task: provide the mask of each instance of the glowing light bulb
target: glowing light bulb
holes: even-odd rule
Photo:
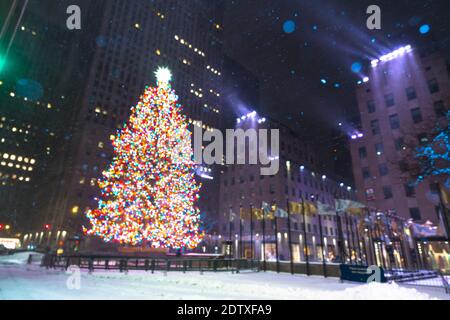
[[[170,70],[166,67],[159,67],[155,73],[156,78],[158,83],[169,83],[172,79],[172,74]]]

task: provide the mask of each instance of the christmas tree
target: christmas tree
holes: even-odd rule
[[[97,209],[85,212],[91,224],[90,229],[83,227],[85,234],[98,236],[107,242],[118,242],[122,244],[135,245],[147,243],[156,248],[196,248],[203,236],[199,230],[200,214],[195,202],[198,198],[200,186],[194,179],[196,165],[193,159],[193,153],[191,145],[191,134],[187,127],[186,117],[181,114],[181,107],[177,102],[178,98],[170,86],[171,74],[167,68],[159,68],[156,74],[158,87],[147,87],[138,104],[132,108],[130,119],[112,140],[114,151],[114,159],[99,181],[101,193]]]

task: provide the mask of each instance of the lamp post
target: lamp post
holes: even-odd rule
[[[276,214],[274,214],[275,232],[275,245],[276,263],[276,270],[278,274],[280,271],[279,255],[278,240],[278,231],[277,218]],[[272,206],[274,210],[273,210],[275,213],[276,203],[276,202],[274,201]]]
[[[291,217],[289,201],[289,198],[287,198],[287,208],[288,218],[287,216],[288,222],[287,220],[288,226],[288,241],[290,260],[290,268],[291,274],[294,274],[294,268],[293,253],[292,249],[291,230],[291,223],[290,221]]]

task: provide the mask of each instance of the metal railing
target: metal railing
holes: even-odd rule
[[[53,254],[47,254],[42,260],[42,267],[57,269],[56,268],[68,269],[71,266],[77,266],[82,269],[86,269],[90,272],[94,272],[94,270],[117,270],[121,272],[126,272],[130,270],[136,270],[149,271],[153,273],[156,271],[163,271],[167,272],[172,271],[189,272],[193,271],[204,272],[227,272],[238,273],[243,270],[250,270],[259,271],[258,265],[244,259],[216,259],[194,258],[179,258],[173,257],[161,258],[125,256],[83,256],[79,255],[67,256],[60,256]]]
[[[435,270],[413,270],[395,269],[387,271],[388,275],[387,277],[389,281],[394,281],[400,284],[412,286],[419,286],[439,288],[443,288],[446,293],[450,294],[450,289],[448,280],[446,275],[444,275],[441,271]]]

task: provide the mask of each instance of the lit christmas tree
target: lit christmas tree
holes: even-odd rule
[[[132,108],[129,121],[124,127],[112,140],[114,148],[114,159],[99,181],[99,185],[102,190],[97,209],[89,210],[86,214],[90,221],[90,230],[83,227],[85,234],[98,236],[107,242],[118,242],[123,244],[136,245],[147,243],[156,248],[194,249],[199,244],[204,235],[199,231],[200,217],[199,210],[195,205],[200,187],[195,180],[195,165],[191,143],[191,134],[187,127],[186,117],[181,114],[181,108],[177,103],[178,98],[170,87],[171,73],[167,68],[159,68],[156,74],[158,84],[156,88],[148,87],[137,105]]]

